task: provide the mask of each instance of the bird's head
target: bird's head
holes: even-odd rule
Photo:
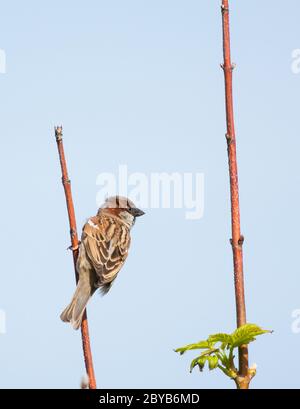
[[[129,199],[125,197],[119,196],[113,196],[106,199],[105,203],[100,207],[98,212],[107,213],[119,217],[130,229],[134,225],[136,217],[141,216],[145,214],[143,211],[136,207],[134,203]]]

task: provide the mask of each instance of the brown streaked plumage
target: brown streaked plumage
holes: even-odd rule
[[[106,294],[110,289],[113,282],[117,276],[127,257],[130,244],[130,230],[135,222],[135,218],[144,214],[144,212],[137,208],[129,199],[119,196],[115,196],[108,199],[99,209],[97,215],[89,219],[83,228],[77,263],[76,267],[79,275],[79,279],[75,293],[71,302],[61,315],[62,322],[70,322],[75,330],[80,327],[83,314],[88,301],[95,291],[99,288],[102,294]]]

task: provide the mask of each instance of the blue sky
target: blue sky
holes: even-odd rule
[[[0,388],[77,388],[84,372],[80,335],[59,320],[59,314],[69,301],[75,286],[71,254],[65,249],[69,246],[68,225],[53,128],[57,124],[64,125],[64,141],[72,183],[79,232],[86,218],[96,213],[97,177],[103,172],[117,173],[119,164],[127,164],[129,172],[204,173],[204,216],[199,220],[185,220],[183,209],[146,209],[147,215],[138,221],[132,232],[132,247],[128,260],[107,297],[94,296],[88,308],[92,347],[98,386],[104,388],[216,388],[234,388],[233,382],[218,373],[188,374],[188,364],[195,354],[178,357],[172,349],[219,331],[232,331],[235,326],[235,313],[230,239],[229,187],[225,137],[224,87],[222,70],[220,1],[138,0],[40,2],[31,0],[21,3],[13,0],[0,3],[0,47],[6,54],[6,73],[0,74],[1,134],[0,164],[2,197],[0,214],[2,259],[0,297],[0,308],[6,314],[6,334],[0,334]],[[259,338],[250,348],[250,363],[257,362],[258,372],[252,383],[253,388],[299,388],[299,334],[291,332],[292,312],[299,308],[299,167],[299,97],[300,75],[292,73],[292,51],[300,47],[300,1],[291,0],[284,5],[268,0],[253,0],[250,8],[247,2],[231,1],[232,59],[238,65],[233,75],[240,184],[242,231],[245,237],[244,254],[248,320],[274,330],[272,335]]]

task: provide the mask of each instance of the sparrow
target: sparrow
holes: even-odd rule
[[[127,257],[131,239],[130,234],[131,229],[135,223],[136,217],[144,215],[144,212],[136,207],[132,201],[125,197],[115,196],[107,199],[99,209],[96,216],[89,218],[83,227],[76,268],[79,278],[75,292],[71,302],[62,313],[60,317],[63,322],[70,322],[74,329],[78,329],[81,325],[82,318],[88,301],[98,288],[103,295],[108,293]]]

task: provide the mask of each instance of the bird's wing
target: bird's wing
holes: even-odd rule
[[[124,225],[120,223],[116,223],[116,219],[106,216],[97,216],[88,220],[88,222],[83,226],[82,240],[91,263],[95,270],[99,278],[97,286],[105,286],[113,281],[127,258],[130,241],[130,236],[128,228]]]

